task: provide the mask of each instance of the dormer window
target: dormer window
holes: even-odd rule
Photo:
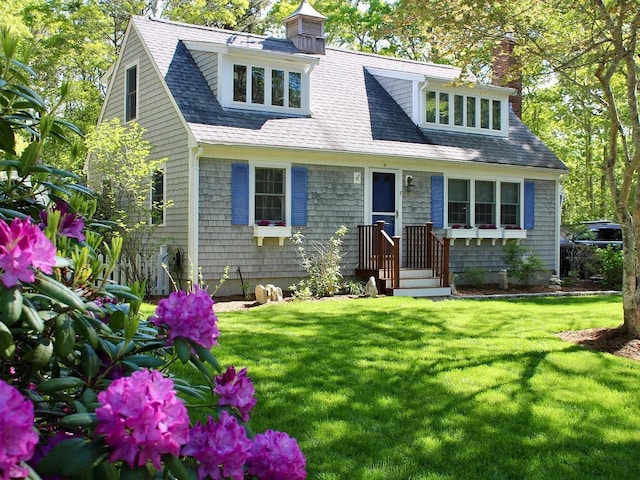
[[[506,100],[485,97],[476,94],[470,95],[458,93],[434,90],[425,90],[425,103],[424,122],[426,127],[443,127],[448,129],[475,130],[479,133],[496,134],[506,134],[506,125],[503,120],[506,114],[505,109],[507,104]]]
[[[264,66],[240,64],[236,63],[233,67],[233,102],[257,105],[267,105],[273,107],[281,107],[291,109],[300,109],[302,105],[302,72]]]

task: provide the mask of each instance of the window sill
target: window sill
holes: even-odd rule
[[[264,238],[279,238],[279,246],[284,246],[284,239],[291,237],[291,227],[287,226],[265,226],[253,225],[254,235],[257,239],[257,246],[263,246],[263,242]]]
[[[496,244],[497,240],[502,240],[502,245],[506,244],[507,240],[512,239],[519,241],[527,238],[527,231],[523,229],[485,228],[445,228],[445,238],[448,238],[452,247],[455,243],[455,239],[464,239],[467,247],[472,239],[476,239],[476,244],[480,245],[483,239],[490,239],[492,246]]]

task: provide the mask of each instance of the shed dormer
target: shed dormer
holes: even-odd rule
[[[292,41],[298,50],[303,53],[325,55],[324,23],[327,18],[318,12],[305,0],[303,0],[299,7],[288,17],[284,21],[286,29],[286,38]]]

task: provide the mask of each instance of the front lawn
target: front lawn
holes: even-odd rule
[[[269,428],[285,431],[297,438],[308,459],[308,479],[630,479],[640,478],[640,363],[592,351],[560,340],[554,333],[570,329],[615,326],[621,322],[622,308],[620,297],[538,299],[514,301],[432,301],[401,298],[385,298],[272,305],[240,312],[219,314],[220,346],[213,349],[221,363],[247,367],[257,389],[258,403],[253,413],[252,426],[257,433]]]

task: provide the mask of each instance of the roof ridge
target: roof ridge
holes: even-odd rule
[[[347,49],[348,48],[327,46],[326,49],[345,53],[354,54],[360,56],[365,56],[392,60],[405,63],[436,67],[453,70],[461,70],[461,68],[456,66],[431,62],[415,60],[401,57],[385,55],[369,52],[365,52]]]

